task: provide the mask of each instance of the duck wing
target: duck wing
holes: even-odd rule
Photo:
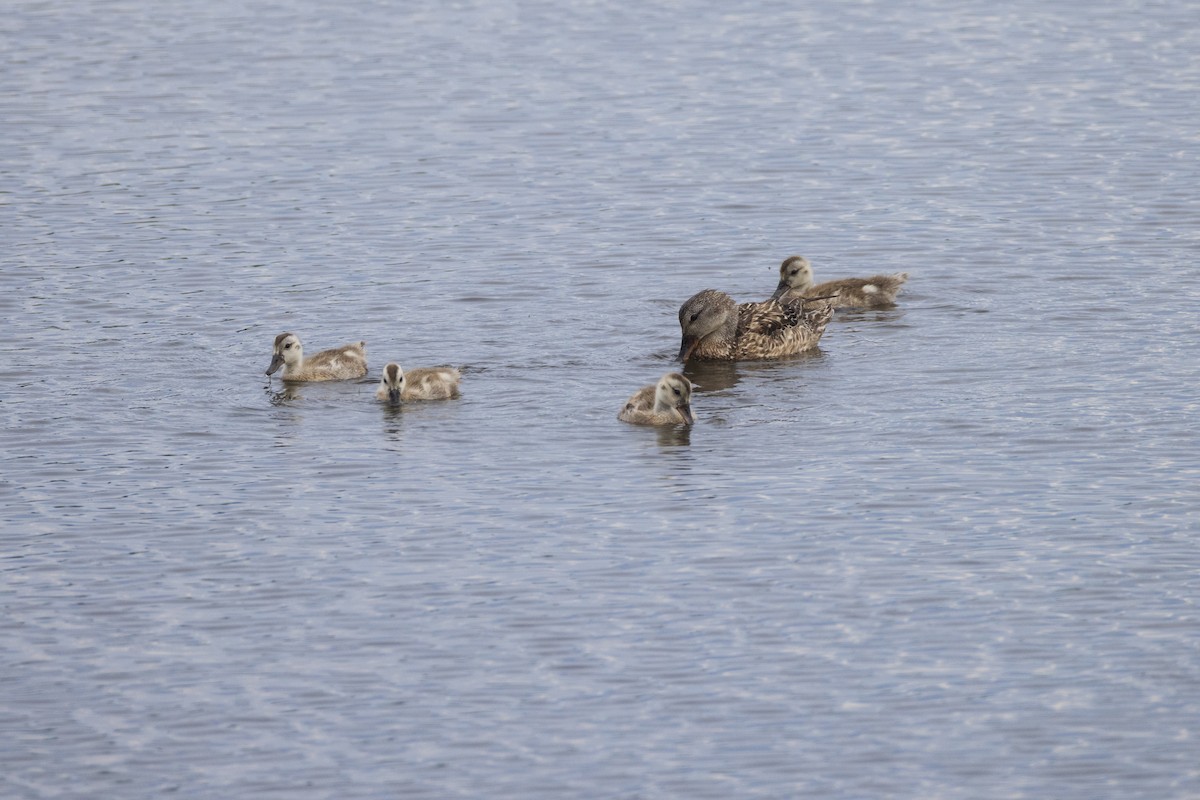
[[[652,384],[641,388],[630,397],[625,406],[625,410],[634,412],[643,411],[649,411],[653,410],[655,402],[656,385]]]
[[[303,371],[307,373],[327,373],[341,378],[360,377],[366,374],[367,370],[364,341],[318,352],[310,356],[306,355],[303,360]]]
[[[833,305],[829,300],[811,301],[796,299],[780,302],[775,300],[740,304],[739,309],[738,336],[738,357],[746,359],[759,359],[780,357],[805,351],[817,345],[833,312]]]

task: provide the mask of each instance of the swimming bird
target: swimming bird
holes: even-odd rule
[[[282,379],[286,381],[319,381],[349,379],[361,377],[367,373],[365,342],[350,343],[338,348],[322,351],[306,358],[299,337],[292,333],[282,333],[275,338],[273,356],[265,374],[271,375],[283,366]]]
[[[837,294],[833,307],[862,307],[875,308],[891,306],[897,294],[907,279],[909,274],[902,272],[889,275],[878,275],[867,278],[849,278],[830,281],[814,285],[811,263],[802,256],[791,256],[781,263],[780,279],[772,299],[777,300],[792,299],[800,297],[807,298]]]
[[[452,367],[416,368],[405,373],[399,364],[393,362],[386,365],[378,388],[375,395],[377,399],[395,404],[405,400],[433,400],[455,398],[459,396],[460,372]]]
[[[656,384],[648,385],[638,390],[627,402],[618,415],[619,420],[635,424],[648,425],[658,425],[691,424],[696,421],[689,404],[693,385],[686,377],[678,373],[671,372],[664,375]]]
[[[833,313],[832,297],[810,300],[800,298],[738,304],[727,294],[707,288],[690,298],[678,310],[682,339],[678,359],[685,362],[690,358],[718,360],[757,360],[777,358],[795,354],[816,347]]]

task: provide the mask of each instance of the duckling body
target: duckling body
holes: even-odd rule
[[[679,312],[682,340],[678,358],[683,361],[693,358],[712,360],[760,360],[778,358],[796,354],[816,347],[833,313],[832,299],[807,300],[800,298],[738,304],[725,293],[709,289],[697,293],[682,305]]]
[[[398,363],[392,362],[385,366],[375,397],[379,400],[394,403],[413,400],[434,400],[455,398],[459,396],[459,383],[461,376],[458,370],[450,367],[416,368],[405,372]]]
[[[835,308],[852,307],[881,308],[893,305],[897,294],[908,278],[908,273],[897,273],[889,275],[878,275],[867,278],[849,278],[830,281],[814,285],[811,263],[802,256],[792,256],[785,260],[780,266],[780,279],[772,299],[783,300],[837,295],[833,302]]]
[[[658,425],[693,424],[695,419],[690,406],[692,384],[684,375],[672,372],[665,375],[655,384],[646,386],[638,390],[627,402],[618,415],[619,420],[630,423],[644,425]]]
[[[304,357],[302,344],[298,336],[292,333],[282,333],[275,338],[273,357],[266,371],[268,377],[283,366],[282,379],[286,381],[321,381],[359,378],[367,373],[365,342],[350,343],[338,348],[321,351],[309,357]]]

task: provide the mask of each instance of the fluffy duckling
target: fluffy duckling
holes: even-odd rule
[[[809,300],[800,298],[778,301],[773,299],[763,302],[738,304],[727,294],[707,288],[688,299],[679,310],[682,339],[678,359],[685,362],[690,358],[714,360],[758,360],[778,358],[799,353],[816,347],[833,313],[832,298]]]
[[[848,307],[860,307],[877,308],[891,306],[908,277],[907,273],[897,273],[890,275],[878,275],[867,278],[849,278],[830,281],[814,285],[811,263],[802,256],[791,256],[782,263],[780,269],[780,281],[771,299],[780,300],[837,295],[833,303],[835,308]]]
[[[452,367],[416,368],[405,373],[399,364],[393,362],[385,366],[375,397],[379,400],[396,404],[404,400],[433,400],[455,398],[459,396],[460,372]]]
[[[689,380],[681,374],[672,372],[663,376],[656,385],[648,385],[638,390],[627,402],[618,415],[619,420],[635,424],[648,425],[658,425],[691,424],[696,421],[690,406],[692,386]]]
[[[286,381],[320,381],[359,378],[367,373],[365,342],[350,343],[340,347],[319,352],[309,357],[304,357],[301,340],[294,333],[282,333],[275,338],[273,357],[265,373],[269,376],[283,366],[282,378]]]

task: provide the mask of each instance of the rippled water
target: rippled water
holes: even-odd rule
[[[1200,796],[1200,460],[1196,259],[1200,251],[1200,31],[1189,3],[902,3],[406,3],[17,3],[0,20],[0,313],[0,422],[0,795],[7,797],[914,797],[1159,798]],[[781,362],[696,367],[693,430],[640,429],[614,420],[628,394],[675,366],[678,303],[705,286],[764,299],[788,254],[807,254],[821,279],[905,270],[913,277],[894,310],[839,313],[817,352]],[[264,376],[274,335],[296,330],[311,350],[366,338],[373,372],[367,380],[289,388]],[[387,411],[370,398],[385,361],[463,366],[463,398]]]

